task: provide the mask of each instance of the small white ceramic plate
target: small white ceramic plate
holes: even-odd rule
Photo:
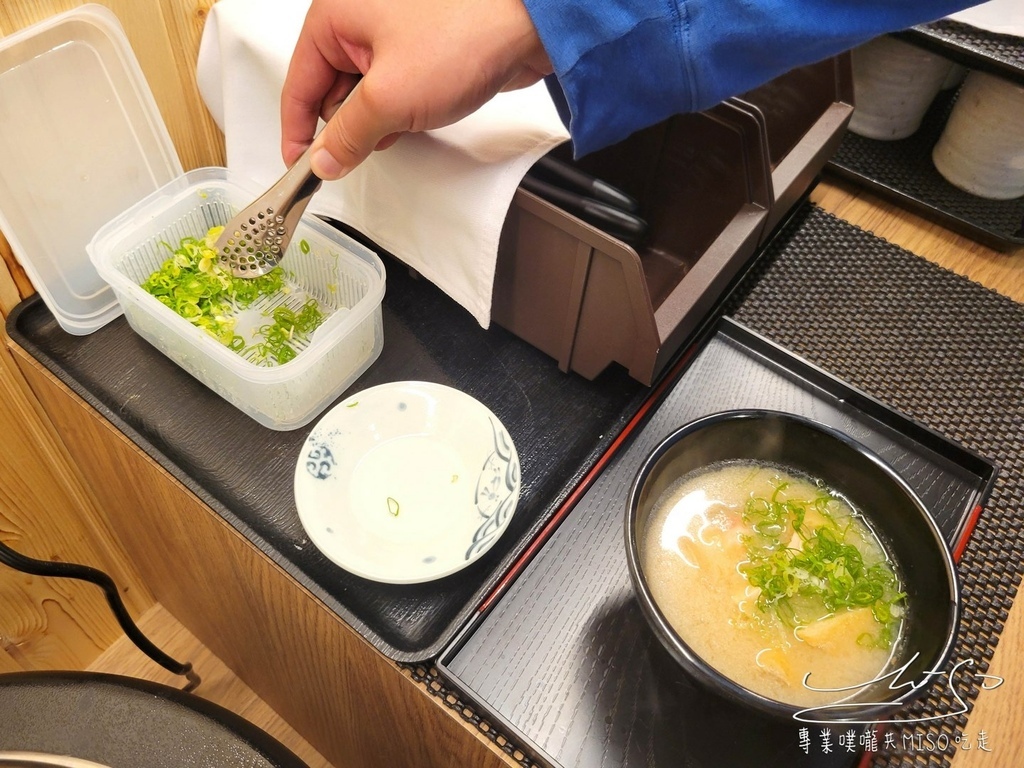
[[[480,402],[454,388],[423,382],[397,382],[369,388],[351,396],[330,410],[313,429],[300,452],[295,475],[295,494],[299,517],[312,542],[333,562],[352,573],[374,581],[401,584],[419,583],[447,576],[469,565],[490,549],[507,527],[516,508],[520,487],[520,467],[514,444],[498,418]]]

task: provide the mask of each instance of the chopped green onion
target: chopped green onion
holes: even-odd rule
[[[296,355],[294,344],[308,339],[312,333],[325,319],[315,299],[310,299],[296,312],[284,305],[278,306],[272,313],[273,322],[263,326],[258,330],[263,342],[253,346],[258,358],[272,360],[280,364],[293,360]]]
[[[900,591],[898,579],[890,563],[885,560],[865,565],[863,551],[846,540],[851,521],[840,522],[829,507],[839,500],[824,491],[811,501],[779,498],[787,484],[780,483],[770,498],[755,497],[748,500],[742,519],[754,532],[744,538],[748,560],[740,567],[749,583],[759,590],[757,605],[762,611],[772,611],[787,623],[798,624],[846,609],[869,607],[880,628],[878,638],[858,638],[858,642],[887,648],[894,642],[904,608],[905,593]],[[805,522],[812,509],[821,522],[813,527]]]
[[[258,361],[282,364],[297,357],[295,344],[306,341],[325,318],[315,300],[310,299],[296,312],[282,305],[272,312],[272,321],[258,330],[262,340],[247,348],[244,339],[235,333],[235,313],[250,306],[261,297],[288,292],[283,271],[278,267],[256,278],[237,278],[221,266],[215,245],[224,227],[212,227],[201,240],[194,237],[183,238],[176,249],[163,242],[172,254],[140,286],[162,303],[239,354],[254,352]]]

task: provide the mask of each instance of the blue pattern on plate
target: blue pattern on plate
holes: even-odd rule
[[[337,464],[337,462],[331,450],[324,444],[313,445],[306,457],[306,468],[310,475],[319,480],[325,480],[330,476]]]
[[[494,449],[484,462],[478,479],[475,500],[477,511],[484,519],[474,534],[464,559],[469,560],[482,549],[486,549],[502,529],[508,517],[515,508],[520,477],[518,461],[513,459],[512,441],[499,423],[492,419]]]

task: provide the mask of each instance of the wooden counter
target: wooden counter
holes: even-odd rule
[[[34,394],[54,424],[87,485],[95,491],[99,513],[157,600],[331,762],[339,766],[494,766],[502,764],[498,751],[484,738],[466,729],[459,717],[387,659],[262,552],[19,347],[12,352]]]
[[[3,472],[34,482],[4,482],[1,495],[28,508],[44,509],[75,524],[50,526],[28,515],[3,527],[25,532],[31,554],[97,562],[129,586],[128,605],[136,617],[156,601],[168,610],[335,766],[471,766],[475,768],[517,764],[459,715],[365,641],[317,599],[20,348],[0,349],[0,417],[18,422],[6,443],[24,448],[4,454]],[[186,168],[223,164],[223,141],[198,97],[194,73],[195,52],[210,0],[103,0],[122,20]],[[1024,304],[1024,249],[1000,254],[910,214],[845,182],[827,181],[812,192],[812,200],[836,215]],[[1006,679],[998,689],[982,692],[967,723],[972,750],[956,752],[953,767],[1024,765],[1024,607],[1016,606],[1010,613],[989,673]],[[85,665],[118,635],[98,598],[86,588],[55,591],[38,584],[25,591],[27,605],[53,605],[77,631],[47,625],[35,644],[6,643],[0,656],[0,671],[46,666]],[[83,2],[79,0],[5,0],[0,9],[0,35]],[[32,288],[0,238],[0,308],[5,316]],[[977,737],[985,730],[991,752],[983,751]],[[66,647],[69,635],[76,635],[75,648]]]
[[[98,500],[65,449],[50,420],[32,394],[5,346],[0,344],[0,421],[6,432],[0,450],[0,538],[28,556],[93,564],[111,574],[124,589],[124,601],[136,617],[154,604],[154,598],[98,514]],[[195,60],[203,25],[213,0],[102,0],[120,19],[152,90],[183,165],[188,168],[224,164],[223,137],[206,110],[196,87]],[[91,585],[35,578],[11,579],[0,573],[0,615],[6,619],[0,630],[0,671],[84,668],[122,634],[99,591]],[[0,5],[0,36],[5,36],[89,0],[5,0]],[[0,235],[0,314],[5,318],[21,300],[35,291],[4,238]],[[58,523],[36,514],[36,510],[46,510]]]
[[[20,348],[10,345],[18,366],[68,451],[70,459],[95,497],[102,523],[129,558],[152,595],[334,765],[494,766],[516,764],[482,734],[359,636],[337,616]],[[1024,252],[996,253],[917,218],[843,183],[825,182],[813,192],[812,199],[827,210],[1005,294],[1024,303]],[[1021,761],[1024,679],[1021,668],[1024,609],[1013,610],[989,673],[1006,678],[1002,687],[981,694],[965,735],[975,748],[956,752],[955,768],[989,758],[978,739],[981,731],[1002,766]]]

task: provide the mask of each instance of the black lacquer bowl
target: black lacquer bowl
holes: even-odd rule
[[[802,417],[771,411],[741,410],[712,414],[685,425],[666,438],[643,463],[630,492],[625,527],[628,566],[637,598],[652,631],[685,672],[700,684],[720,696],[768,715],[817,721],[870,722],[884,720],[930,686],[946,665],[956,634],[959,617],[959,592],[954,564],[946,542],[925,507],[908,485],[878,456],[842,433]],[[641,554],[644,527],[659,497],[678,479],[704,466],[731,460],[749,460],[780,465],[820,479],[849,500],[865,516],[900,569],[909,610],[902,637],[889,670],[907,666],[896,678],[888,678],[859,689],[839,705],[800,715],[801,708],[761,696],[724,676],[699,657],[670,625],[654,600],[643,570]]]

